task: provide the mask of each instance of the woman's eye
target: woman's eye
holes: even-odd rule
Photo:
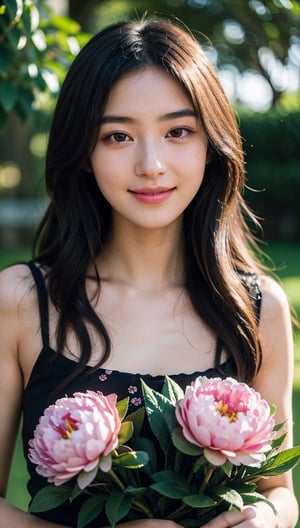
[[[167,134],[169,137],[178,138],[183,138],[187,136],[188,134],[192,132],[191,130],[185,127],[177,127],[173,129]]]
[[[127,134],[120,132],[115,132],[104,137],[105,142],[106,141],[110,141],[114,143],[120,143],[125,142],[130,140],[129,136]]]

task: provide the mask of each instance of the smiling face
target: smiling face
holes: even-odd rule
[[[143,71],[135,72],[125,76],[115,84],[111,92],[102,118],[98,140],[90,159],[91,166],[101,193],[112,207],[113,225],[119,227],[128,225],[151,229],[163,228],[172,224],[181,222],[183,213],[197,192],[202,182],[207,159],[207,138],[188,97],[176,81],[165,72],[154,67],[150,67]]]

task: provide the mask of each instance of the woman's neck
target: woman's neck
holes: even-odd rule
[[[110,237],[99,257],[98,262],[100,277],[104,280],[119,282],[134,288],[144,290],[156,290],[163,289],[169,286],[182,286],[184,282],[183,273],[183,241],[181,225],[176,224],[163,229],[149,229],[135,228],[123,230],[119,229],[113,229]]]

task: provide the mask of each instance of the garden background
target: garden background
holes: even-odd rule
[[[151,13],[157,10],[166,17],[172,13],[194,30],[218,69],[222,81],[233,103],[244,143],[248,187],[245,197],[250,206],[263,221],[264,232],[257,235],[263,239],[262,249],[270,256],[275,275],[281,282],[296,311],[300,317],[300,146],[299,141],[300,119],[300,7],[298,2],[290,0],[152,0]],[[66,69],[80,48],[94,31],[124,17],[140,17],[149,7],[148,1],[66,0],[8,0],[1,3],[0,10],[0,253],[0,269],[13,262],[29,258],[33,230],[47,201],[43,184],[44,157],[50,118]],[[18,440],[7,495],[9,501],[26,510],[28,500],[26,490],[26,471],[19,438]],[[300,330],[295,329],[294,426],[295,443],[300,445]],[[300,464],[295,470],[295,489],[300,504]]]

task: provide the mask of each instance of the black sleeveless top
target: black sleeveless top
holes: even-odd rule
[[[34,430],[43,411],[55,400],[51,396],[56,389],[74,370],[78,366],[76,362],[64,356],[58,356],[49,344],[49,329],[48,296],[43,276],[40,270],[34,263],[30,262],[29,266],[35,281],[38,294],[41,330],[43,346],[38,358],[34,366],[28,383],[23,394],[23,426],[22,430],[23,448],[29,474],[28,491],[32,498],[42,487],[49,485],[46,479],[37,474],[35,467],[28,458],[28,441],[33,438]],[[83,392],[87,390],[101,391],[105,395],[116,392],[119,400],[129,396],[129,413],[143,405],[141,386],[141,378],[153,389],[161,392],[164,376],[162,375],[155,376],[144,374],[137,374],[99,368],[96,372],[90,373],[91,367],[87,366],[82,374],[67,385],[64,385],[63,390],[55,393],[55,399],[66,396],[72,396],[74,392]],[[82,502],[80,497],[71,502],[55,509],[35,515],[47,520],[68,526],[76,526],[78,512]],[[222,364],[220,369],[211,368],[203,372],[195,372],[191,374],[167,374],[184,389],[194,379],[201,374],[210,377],[236,377],[236,372],[233,362],[229,360]],[[260,307],[260,294],[258,285],[251,276],[252,285],[248,284],[249,293],[254,299],[258,314]],[[104,513],[100,518],[89,524],[87,528],[98,528],[109,524]],[[221,345],[218,341],[216,354],[220,353]]]

